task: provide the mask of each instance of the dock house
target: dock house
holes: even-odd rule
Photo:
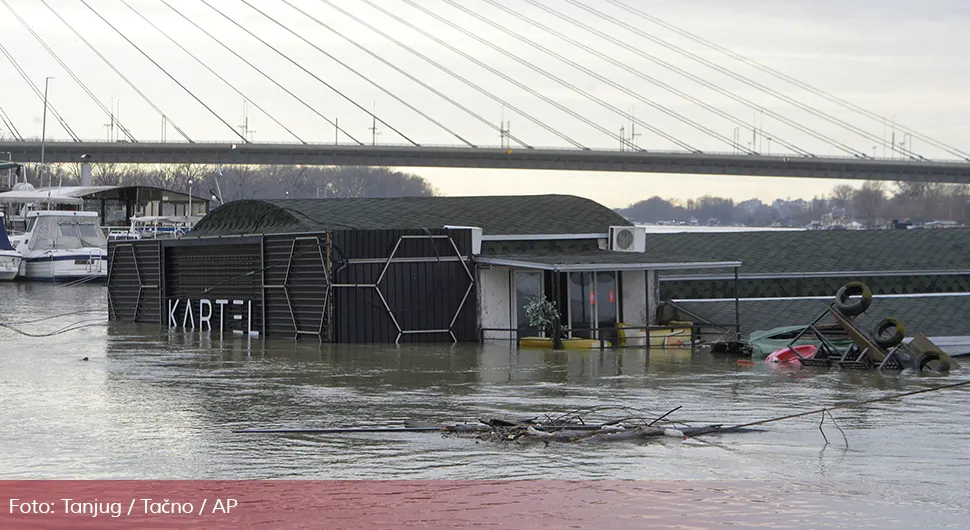
[[[218,333],[234,333],[290,338],[308,337],[325,342],[477,342],[483,340],[514,340],[523,334],[535,334],[525,314],[526,303],[538,295],[556,303],[564,327],[572,336],[595,338],[622,323],[637,327],[655,323],[659,298],[658,273],[665,270],[737,269],[741,262],[707,260],[675,261],[646,252],[650,245],[645,233],[608,208],[586,198],[564,195],[530,196],[430,197],[234,201],[214,209],[182,239],[109,243],[108,314],[116,321],[156,323],[166,327]]]

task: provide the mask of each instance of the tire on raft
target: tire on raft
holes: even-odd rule
[[[874,330],[873,337],[874,342],[883,349],[890,349],[902,343],[905,337],[905,329],[901,321],[892,317],[888,317],[879,323]],[[886,332],[892,330],[892,334],[886,335]]]
[[[914,360],[914,370],[918,372],[922,372],[926,370],[934,371],[938,373],[945,373],[949,372],[951,365],[949,357],[943,352],[939,350],[928,350]],[[934,369],[928,365],[936,360],[938,366]]]
[[[851,282],[840,288],[835,297],[835,307],[841,314],[847,317],[854,317],[862,314],[870,308],[873,296],[871,290],[865,283],[859,282]],[[856,300],[851,300],[851,296],[861,296]]]

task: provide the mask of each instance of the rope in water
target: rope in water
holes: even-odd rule
[[[945,390],[970,385],[970,380],[956,383],[934,387],[857,402],[842,404],[784,416],[780,417],[740,424],[728,427],[718,428],[713,428],[708,431],[692,434],[694,436],[734,430],[801,417],[833,411],[834,410],[853,408],[865,405],[893,400],[914,395]]]

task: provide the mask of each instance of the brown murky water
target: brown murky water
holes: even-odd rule
[[[113,325],[88,327],[51,337],[33,338],[0,328],[0,479],[56,478],[277,479],[562,479],[703,480],[705,485],[749,480],[744,488],[733,485],[721,507],[739,521],[785,520],[797,527],[965,528],[970,509],[970,392],[963,390],[932,393],[835,413],[850,442],[846,449],[838,431],[826,420],[827,447],[814,416],[769,425],[769,432],[729,435],[701,440],[666,440],[644,445],[505,447],[429,434],[386,434],[257,436],[232,434],[232,429],[258,427],[314,427],[395,422],[411,419],[433,422],[494,417],[520,417],[604,405],[624,405],[662,413],[679,405],[675,418],[693,423],[752,421],[842,402],[867,399],[967,379],[967,369],[942,377],[803,370],[774,371],[763,365],[739,366],[734,359],[687,351],[520,352],[503,345],[424,348],[365,346],[340,346],[231,338],[220,341],[151,326]],[[76,322],[99,324],[106,318],[105,287],[0,283],[0,323],[16,323],[73,311],[91,312],[16,326],[34,334],[55,331]]]

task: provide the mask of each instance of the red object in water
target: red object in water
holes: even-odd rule
[[[813,358],[819,348],[814,345],[801,345],[795,347],[794,350],[788,347],[780,349],[767,356],[764,362],[771,363],[792,363],[799,362],[799,356],[804,359]]]

